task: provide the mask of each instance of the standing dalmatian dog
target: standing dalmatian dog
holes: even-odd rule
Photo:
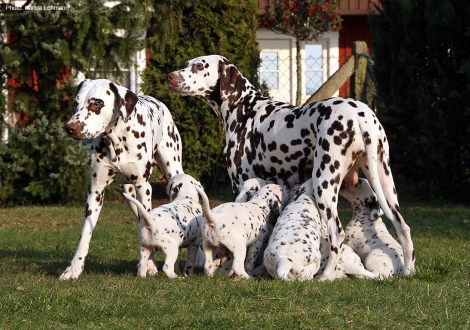
[[[141,228],[140,239],[140,248],[141,258],[138,267],[138,277],[146,277],[148,261],[149,257],[154,250],[161,250],[165,255],[165,261],[163,267],[163,272],[170,278],[177,278],[176,272],[179,268],[177,263],[179,248],[183,247],[187,247],[187,261],[184,270],[185,275],[193,276],[196,261],[196,257],[201,241],[201,235],[202,207],[199,203],[199,194],[195,187],[196,186],[203,189],[200,183],[190,176],[186,174],[177,174],[171,178],[167,186],[167,194],[170,196],[171,202],[160,206],[148,212],[142,204],[136,199],[125,193],[124,197],[133,203],[137,206],[140,219],[145,222],[145,226]]]
[[[399,243],[391,236],[381,218],[376,196],[368,183],[366,179],[360,179],[356,185],[344,184],[341,190],[341,195],[347,198],[353,209],[353,216],[345,230],[346,237],[343,246],[349,245],[361,259],[367,269],[381,278],[386,278],[404,273],[403,258],[403,250]]]
[[[96,226],[103,203],[105,188],[114,181],[124,185],[124,191],[139,200],[149,212],[151,208],[152,189],[149,181],[154,165],[154,158],[168,180],[173,176],[183,172],[181,161],[181,139],[168,109],[163,103],[149,96],[138,96],[126,88],[105,79],[86,80],[79,84],[73,103],[74,114],[65,126],[67,133],[76,140],[92,139],[89,164],[90,188],[87,198],[81,236],[71,263],[60,277],[60,281],[76,278],[82,273],[92,234]],[[137,210],[134,204],[130,204],[131,209],[137,216]],[[157,272],[154,264],[153,271]]]
[[[266,98],[245,78],[231,62],[218,54],[190,59],[187,68],[169,73],[166,78],[170,91],[178,94],[195,96],[205,101],[222,121],[226,134],[226,145],[224,149],[225,163],[236,195],[243,181],[256,177],[286,185],[291,189],[297,184],[304,182],[312,176],[314,195],[322,218],[327,224],[331,253],[321,280],[333,280],[338,258],[338,253],[345,236],[337,212],[338,193],[343,181],[353,184],[357,182],[359,169],[363,171],[377,194],[379,202],[386,215],[391,219],[396,229],[404,251],[406,276],[413,273],[415,268],[415,257],[409,228],[401,215],[396,191],[389,163],[389,146],[384,130],[372,110],[362,103],[351,99],[333,98],[300,107]]]

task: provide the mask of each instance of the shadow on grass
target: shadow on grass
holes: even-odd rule
[[[41,250],[33,248],[21,248],[17,249],[0,249],[0,264],[2,264],[2,269],[4,273],[19,273],[17,271],[41,274],[58,278],[62,273],[70,264],[73,254],[71,253],[47,250]],[[138,259],[129,260],[116,258],[103,258],[90,253],[85,262],[85,268],[84,273],[120,275],[137,272],[137,267]]]

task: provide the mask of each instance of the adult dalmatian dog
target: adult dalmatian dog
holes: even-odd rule
[[[79,84],[73,103],[74,114],[64,127],[69,135],[78,140],[92,139],[89,164],[90,188],[87,197],[82,230],[75,254],[70,264],[60,277],[60,281],[77,278],[83,271],[85,258],[88,252],[90,241],[101,211],[106,187],[114,181],[123,185],[123,190],[140,201],[149,212],[151,208],[152,188],[149,181],[154,165],[154,158],[168,180],[173,176],[183,172],[181,139],[168,109],[163,103],[150,96],[138,95],[118,84],[105,79],[85,80]],[[136,205],[128,203],[133,212],[138,215]],[[152,271],[157,272],[153,263]]]
[[[177,94],[196,96],[210,105],[218,117],[222,120],[226,135],[226,145],[224,149],[225,163],[232,183],[233,191],[237,194],[241,184],[248,179],[256,177],[286,185],[291,189],[297,184],[302,183],[312,177],[315,200],[320,210],[321,216],[327,225],[330,242],[331,255],[320,280],[333,280],[335,268],[338,262],[338,252],[345,236],[337,212],[338,193],[343,181],[353,184],[357,182],[359,169],[363,171],[377,194],[379,202],[387,217],[392,220],[403,247],[405,259],[405,276],[415,271],[415,257],[409,228],[401,215],[389,161],[389,145],[383,128],[372,110],[364,104],[358,101],[336,97],[299,107],[270,99],[261,94],[228,59],[218,55],[209,55],[190,60],[186,68],[169,73],[167,79],[169,90]]]

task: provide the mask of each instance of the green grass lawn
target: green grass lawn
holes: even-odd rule
[[[154,278],[139,279],[135,276],[138,259],[138,223],[124,202],[106,202],[92,240],[84,271],[78,280],[59,282],[58,278],[70,262],[81,230],[83,207],[82,203],[67,206],[0,208],[0,329],[257,329],[470,329],[470,207],[402,201],[402,212],[411,229],[417,258],[417,273],[409,278],[396,278],[384,281],[348,279],[331,282],[284,282],[279,280],[259,279],[249,281],[220,277],[206,278],[200,269],[195,277],[170,280],[161,272]],[[343,200],[340,205],[340,217],[345,225],[352,215],[349,206]],[[163,255],[157,252],[158,267],[163,264]],[[182,250],[181,268],[185,259],[185,251]],[[390,233],[395,234],[394,229],[389,225]]]

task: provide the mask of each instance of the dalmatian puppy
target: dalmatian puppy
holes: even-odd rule
[[[135,94],[126,88],[105,79],[87,80],[80,83],[73,101],[74,114],[66,124],[65,129],[72,138],[79,140],[92,139],[89,164],[90,186],[86,202],[82,231],[73,259],[61,276],[60,280],[76,279],[82,273],[92,234],[96,226],[102,206],[106,187],[114,181],[123,185],[124,191],[141,202],[146,210],[150,212],[152,189],[149,180],[156,162],[169,181],[172,176],[183,172],[181,160],[181,139],[168,109],[163,103],[149,96]],[[128,204],[137,216],[137,209],[134,204]],[[155,273],[155,265],[150,265]]]
[[[265,180],[258,178],[252,178],[247,180],[241,185],[241,186],[238,194],[235,199],[235,202],[245,202],[251,200],[252,197],[257,193],[259,189],[272,182],[268,182]]]
[[[232,266],[233,258],[233,254],[229,251],[223,247],[219,247],[214,250],[213,256],[213,264],[217,270],[213,273],[217,273],[226,276],[232,276],[233,274]],[[256,194],[261,187],[265,186],[268,182],[264,180],[257,178],[253,178],[244,182],[242,186],[238,195],[235,199],[235,202],[239,203],[242,202],[246,202],[252,199]],[[259,254],[255,264],[256,267],[262,265],[262,254]],[[270,214],[270,223],[277,218],[278,215]],[[268,236],[270,235],[273,225],[269,226],[269,231]],[[258,275],[253,270],[253,275]],[[261,274],[263,269],[260,269]],[[265,245],[268,244],[266,240]]]
[[[197,254],[201,240],[202,207],[199,203],[199,194],[195,187],[203,189],[199,182],[192,177],[186,174],[177,174],[171,178],[167,186],[167,194],[170,196],[171,202],[160,206],[148,212],[142,204],[136,199],[125,193],[123,194],[125,198],[137,206],[139,217],[145,224],[141,229],[140,236],[140,250],[141,256],[138,268],[138,277],[146,277],[148,260],[152,251],[157,250],[162,250],[165,255],[165,261],[163,267],[163,272],[170,278],[176,278],[175,268],[177,269],[178,250],[183,247],[187,247],[188,258],[184,270],[185,275],[193,276]]]
[[[233,274],[232,268],[233,256],[231,252],[222,247],[220,247],[215,250],[213,260],[213,265],[219,270],[215,271],[221,275],[230,276]],[[268,182],[264,180],[257,178],[253,178],[244,182],[242,186],[238,195],[235,199],[236,203],[245,202],[251,200],[261,187],[265,186]],[[262,265],[262,254],[259,254],[256,262],[256,266]],[[270,215],[270,223],[272,218],[278,219],[276,214],[271,217]],[[268,236],[269,236],[273,226],[269,226],[270,232],[269,230]]]
[[[329,253],[327,247],[326,225],[321,219],[318,209],[314,201],[311,179],[298,188],[293,201],[284,209],[279,217],[264,253],[264,266],[268,274],[273,277],[285,280],[312,280],[315,275],[320,276],[324,270]],[[365,269],[360,259],[349,246],[343,245],[340,250],[338,264],[334,274],[335,279],[347,277],[347,275],[360,277],[375,278],[375,275]]]
[[[216,248],[232,253],[233,258],[232,263],[233,273],[242,278],[250,279],[258,256],[262,252],[263,244],[268,239],[269,227],[269,215],[273,212],[278,212],[283,200],[285,201],[287,192],[285,188],[275,184],[268,184],[260,189],[250,201],[242,203],[224,203],[211,210],[207,196],[203,190],[196,187],[201,197],[204,217],[202,224],[203,248],[205,259],[204,271],[207,276],[212,276],[216,270],[213,259],[213,255]]]
[[[228,59],[218,55],[197,57],[189,61],[187,68],[169,73],[167,79],[169,90],[177,94],[195,96],[205,101],[222,121],[226,136],[226,144],[224,150],[225,163],[232,182],[233,191],[237,194],[242,183],[251,178],[259,178],[288,186],[289,190],[312,177],[314,195],[322,220],[326,222],[329,234],[330,256],[321,280],[333,280],[339,256],[339,249],[345,236],[337,211],[338,193],[343,181],[352,184],[357,183],[359,170],[363,171],[377,195],[380,205],[395,227],[404,251],[405,275],[413,274],[415,267],[415,256],[409,227],[401,215],[389,160],[389,145],[383,128],[372,110],[364,104],[355,100],[336,97],[299,107],[269,99],[260,93],[239,71]]]
[[[389,233],[379,214],[379,208],[376,196],[366,179],[360,179],[356,185],[345,184],[341,189],[341,194],[348,199],[353,209],[353,216],[345,230],[346,237],[344,243],[352,248],[359,256],[367,269],[381,278],[387,278],[392,276],[404,274],[404,259],[402,247]]]

